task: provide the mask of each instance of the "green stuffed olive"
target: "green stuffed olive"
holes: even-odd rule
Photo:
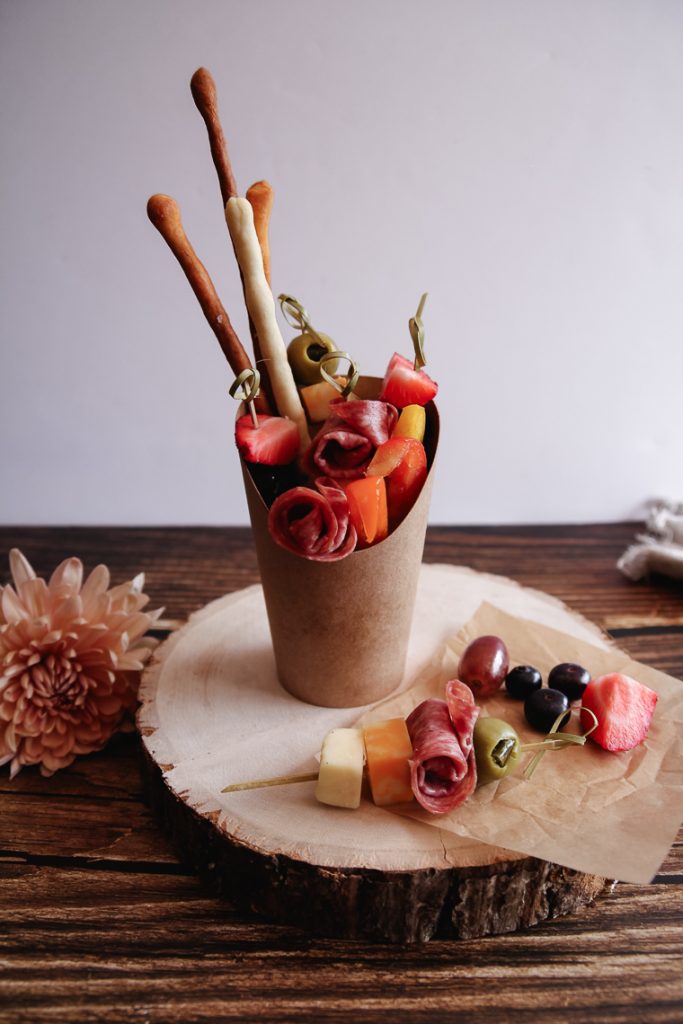
[[[473,741],[476,760],[478,783],[485,784],[504,778],[517,764],[520,753],[520,741],[516,732],[507,722],[491,717],[479,717],[474,728]]]
[[[300,385],[310,385],[321,381],[320,360],[327,354],[336,351],[335,342],[328,336],[319,332],[314,336],[307,333],[303,333],[293,339],[287,347],[287,357],[296,382]],[[336,361],[330,361],[326,366],[326,370],[332,374],[336,371],[337,365]]]

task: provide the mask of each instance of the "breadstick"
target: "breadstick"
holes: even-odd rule
[[[148,217],[165,240],[181,266],[235,376],[252,365],[249,358],[230,322],[228,315],[221,303],[210,277],[191,245],[183,229],[178,206],[174,199],[167,195],[155,194],[149,200],[147,206]],[[257,411],[269,414],[270,410],[265,394],[259,394],[255,400]]]
[[[206,68],[201,67],[193,74],[190,85],[195,103],[205,123],[208,133],[211,152],[219,181],[224,206],[230,197],[237,195],[237,187],[229,157],[227,147],[218,112],[216,87],[212,76]]]
[[[206,125],[213,160],[217,173],[224,207],[230,197],[237,196],[237,185],[230,161],[218,111],[217,92],[213,78],[206,68],[201,67],[193,74],[190,84],[195,103]],[[272,406],[274,402],[267,367],[262,361],[261,350],[256,329],[249,317],[249,329],[252,340],[255,362],[261,374],[261,392],[266,403]]]
[[[254,224],[261,249],[264,271],[267,282],[270,286],[270,254],[268,236],[269,219],[273,204],[273,190],[267,181],[258,181],[247,190],[246,197],[251,204],[254,215]],[[268,365],[263,359],[258,335],[250,318],[250,328],[256,365],[262,373],[262,386],[272,405],[276,405],[268,372]]]
[[[247,191],[246,196],[253,210],[255,228],[262,254],[264,273],[269,287],[271,283],[270,264],[270,254],[268,234],[269,221],[274,199],[272,188],[266,180],[255,182]]]
[[[279,414],[290,418],[297,424],[302,446],[306,446],[310,441],[305,413],[287,360],[286,349],[276,320],[274,300],[264,274],[262,255],[254,225],[253,211],[249,202],[243,198],[234,197],[227,202],[225,211],[228,227],[242,275],[248,312],[254,323],[261,345],[265,363],[268,367],[274,396]]]

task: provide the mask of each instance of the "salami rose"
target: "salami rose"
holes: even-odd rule
[[[269,511],[268,525],[271,536],[281,546],[293,553],[311,560],[322,561],[334,561],[343,558],[354,550],[357,540],[356,531],[350,523],[348,502],[344,491],[331,479],[321,477],[315,481],[316,489],[301,486],[292,488],[276,498]]]
[[[374,400],[350,400],[340,399],[331,403],[331,414],[307,450],[303,462],[312,476],[322,474],[337,479],[349,480],[362,477],[376,449],[390,437],[398,417],[396,409],[387,403]]]
[[[457,680],[447,684],[447,702],[436,699],[425,700],[413,710],[406,723],[413,746],[413,757],[411,761],[411,785],[415,798],[424,809],[435,814],[445,813],[459,806],[470,796],[476,785],[476,765],[473,748],[472,735],[478,712],[471,691]]]

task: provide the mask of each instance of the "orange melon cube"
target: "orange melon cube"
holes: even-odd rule
[[[409,760],[412,756],[412,745],[404,719],[398,718],[369,724],[363,731],[366,753],[367,771],[374,803],[381,806],[405,802],[411,800],[413,796],[411,785]]]

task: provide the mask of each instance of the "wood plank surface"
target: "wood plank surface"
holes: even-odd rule
[[[438,942],[403,948],[313,938],[297,930],[242,915],[210,896],[176,859],[142,801],[135,737],[119,736],[103,751],[46,780],[31,769],[10,783],[6,767],[0,775],[0,1021],[15,1024],[42,1022],[337,1021],[551,1021],[678,1022],[683,1019],[683,833],[651,886],[622,885],[582,913],[519,933],[469,942]],[[580,527],[431,528],[424,557],[509,576],[557,596],[593,620],[607,626],[631,655],[683,679],[683,585],[660,578],[634,585],[619,575],[614,564],[637,530],[636,523]],[[59,559],[77,553],[89,567],[106,560],[117,582],[144,569],[153,602],[166,605],[166,617],[180,619],[215,597],[257,581],[256,562],[247,529],[0,528],[3,551],[19,545],[40,573],[49,573]]]

